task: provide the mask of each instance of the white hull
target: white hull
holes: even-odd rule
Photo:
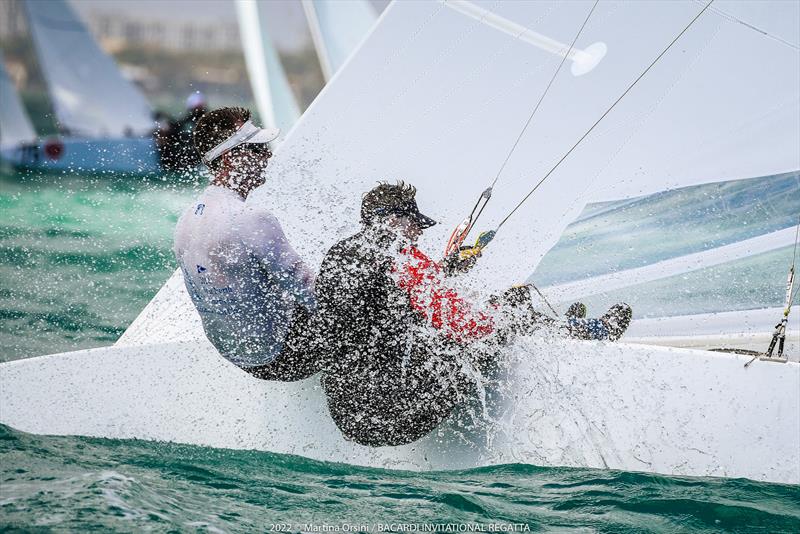
[[[508,383],[513,395],[490,404],[491,429],[464,434],[450,423],[420,441],[403,447],[365,448],[344,440],[331,419],[317,377],[294,383],[265,382],[253,378],[224,361],[207,342],[108,347],[16,361],[0,365],[0,422],[23,431],[44,434],[66,434],[168,441],[227,448],[262,450],[367,466],[420,470],[457,469],[516,462],[547,466],[595,467],[679,475],[739,477],[775,482],[800,483],[800,365],[757,362],[745,370],[746,357],[664,347],[557,340],[520,339],[513,356],[520,360]]]
[[[158,151],[153,137],[88,138],[70,137],[52,137],[36,142],[2,150],[2,159],[17,168],[48,172],[121,173],[130,174],[155,174],[161,171]]]

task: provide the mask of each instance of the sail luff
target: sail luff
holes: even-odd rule
[[[6,70],[3,57],[0,52],[0,93],[2,97],[0,101],[0,147],[12,147],[22,143],[35,141],[37,137],[35,130],[25,109],[18,93]]]

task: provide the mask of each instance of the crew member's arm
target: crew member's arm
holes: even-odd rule
[[[395,268],[398,285],[408,293],[412,307],[424,316],[429,324],[452,339],[461,342],[468,342],[482,338],[493,332],[494,326],[492,317],[484,313],[474,310],[471,303],[459,296],[457,292],[443,283],[442,268],[418,249],[411,247],[401,257],[403,261]]]
[[[251,246],[270,277],[295,296],[298,303],[303,305],[309,310],[314,310],[316,306],[314,291],[314,274],[306,265],[288,241],[277,219],[272,215],[266,212],[257,212],[254,218],[257,229],[250,233]]]
[[[314,276],[289,243],[277,219],[269,213],[253,211],[247,222],[249,230],[244,238],[262,266],[267,277],[295,297],[296,306],[293,311],[291,324],[287,325],[281,355],[270,363],[260,367],[255,375],[264,380],[294,381],[306,378],[320,371],[324,365],[316,343],[316,319],[313,312],[316,306],[314,291]]]

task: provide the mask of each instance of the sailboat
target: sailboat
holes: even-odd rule
[[[403,179],[417,185],[420,208],[442,222],[420,240],[423,250],[441,250],[449,235],[488,184],[495,183],[480,224],[498,230],[474,270],[460,282],[478,298],[525,280],[593,197],[593,185],[631,176],[656,192],[673,186],[675,178],[700,175],[708,184],[736,176],[762,176],[800,169],[797,104],[800,64],[797,60],[797,3],[774,2],[768,8],[736,2],[520,2],[490,3],[447,0],[391,3],[363,44],[325,88],[286,138],[268,171],[268,183],[252,193],[247,202],[268,205],[282,223],[287,236],[309,265],[318,265],[331,243],[358,230],[360,197],[380,179]],[[417,442],[401,447],[366,448],[345,440],[331,420],[317,376],[295,383],[259,382],[223,360],[205,338],[177,271],[114,346],[0,364],[0,422],[26,432],[149,439],[302,455],[314,459],[396,469],[460,469],[506,463],[592,467],[680,475],[736,477],[800,484],[800,363],[757,362],[746,368],[747,356],[657,345],[520,337],[508,351],[508,377],[502,391],[487,392],[480,425],[463,429],[454,419]]]
[[[111,58],[100,49],[83,23],[65,0],[42,2],[25,0],[24,7],[37,55],[60,131],[59,135],[36,141],[27,139],[3,149],[3,158],[16,167],[49,171],[62,171],[150,173],[159,171],[158,155],[152,135],[154,124],[150,107],[142,93],[123,77]]]

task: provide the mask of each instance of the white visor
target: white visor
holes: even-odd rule
[[[203,160],[205,164],[209,164],[220,156],[234,148],[243,144],[263,144],[268,143],[274,140],[279,136],[280,132],[279,128],[259,128],[253,124],[249,119],[235,132],[227,139],[212,149],[205,153]]]

